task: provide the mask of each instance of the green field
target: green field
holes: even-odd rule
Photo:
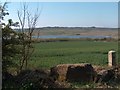
[[[114,51],[118,52],[118,46],[117,42],[110,42],[96,41],[98,42],[92,41],[68,41],[66,42],[44,42],[36,43],[34,44],[35,48],[35,50],[32,56],[28,66],[30,68],[49,68],[53,66],[58,64],[69,63],[90,63],[96,65],[100,65],[104,66],[107,65],[107,55],[109,50],[116,50]]]

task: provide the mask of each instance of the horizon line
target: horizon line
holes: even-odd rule
[[[43,28],[107,28],[105,29],[109,28],[114,29],[118,29],[120,27],[97,27],[93,26],[89,27],[90,26],[86,27],[88,26],[84,27],[80,26],[81,27],[77,26],[46,26],[42,27],[37,27],[34,29]],[[14,27],[14,29],[18,29],[20,28]],[[24,29],[29,29],[27,27]]]

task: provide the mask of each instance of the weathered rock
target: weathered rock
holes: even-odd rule
[[[107,82],[114,78],[115,73],[113,69],[108,69],[110,70],[102,70],[97,74],[97,78],[96,82]]]
[[[70,64],[60,64],[62,65],[58,65],[56,66],[51,68],[51,70],[50,75],[56,80],[61,81],[65,81],[66,80],[66,76],[68,68],[68,66],[72,65]]]
[[[56,79],[60,81],[66,81],[64,80],[73,81],[86,82],[93,81],[96,73],[93,68],[91,64],[60,64],[62,65],[58,65],[52,68],[51,69],[51,76],[52,76]]]
[[[97,73],[98,73],[103,70],[106,70],[106,67],[93,65],[93,67],[96,72]]]
[[[94,81],[95,75],[96,74],[91,64],[84,64],[82,65],[78,66],[80,65],[76,66],[72,65],[74,66],[69,66],[68,68],[67,75],[66,75],[68,80],[73,81],[83,82],[87,82]]]
[[[49,76],[49,72],[45,70],[24,70],[26,71],[22,71],[16,78],[16,83],[18,87],[17,88],[23,87],[30,88],[38,89],[39,90],[39,88],[69,88],[70,87],[69,84],[65,83],[57,82],[59,81],[54,81],[54,79],[53,78]]]

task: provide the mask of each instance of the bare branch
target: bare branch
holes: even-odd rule
[[[21,15],[20,11],[17,11],[17,13],[21,26],[23,25],[21,18],[22,14]]]
[[[23,5],[23,10],[20,14],[20,11],[18,11],[18,17],[21,25],[21,29],[23,34],[22,38],[23,36],[22,40],[23,38],[23,46],[22,44],[23,48],[22,51],[23,55],[22,53],[22,58],[20,62],[22,62],[20,65],[20,70],[23,68],[24,64],[27,66],[28,59],[29,59],[34,50],[33,48],[31,49],[32,38],[32,34],[35,29],[37,22],[37,21],[39,17],[41,12],[39,14],[38,11],[38,7],[37,10],[33,16],[32,15],[28,10],[28,8],[25,2]],[[29,28],[27,32],[25,32],[25,28],[26,20],[28,24],[28,28]],[[25,33],[26,36],[24,36]]]

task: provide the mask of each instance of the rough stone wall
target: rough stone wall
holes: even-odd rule
[[[94,76],[95,78],[96,72],[95,73],[94,69],[91,64],[61,64],[59,65],[58,65],[54,67],[51,68],[51,76],[55,78],[56,80],[63,81],[67,80],[70,81],[78,81],[85,82],[94,81]]]

